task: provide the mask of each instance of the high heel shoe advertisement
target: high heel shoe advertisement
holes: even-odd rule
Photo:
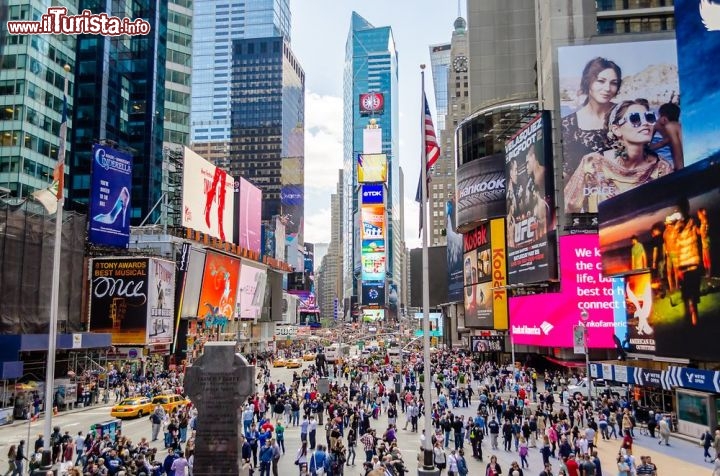
[[[132,186],[132,157],[124,152],[118,151],[108,146],[96,144],[93,149],[92,176],[92,181],[90,201],[90,214],[89,241],[95,244],[128,248],[131,213],[130,207],[131,199],[130,191]]]
[[[197,154],[185,148],[184,153],[183,188],[183,208],[182,225],[228,242],[234,242],[233,230],[234,222],[235,180],[222,169],[215,166]]]

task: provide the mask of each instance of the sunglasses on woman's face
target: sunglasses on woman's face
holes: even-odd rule
[[[654,112],[646,112],[644,113],[634,112],[628,114],[618,122],[618,125],[621,126],[626,122],[630,123],[632,127],[637,128],[641,126],[644,123],[651,125],[655,124],[658,121]]]

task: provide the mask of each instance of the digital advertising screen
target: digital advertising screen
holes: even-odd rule
[[[717,93],[718,88],[715,79],[720,71],[720,65],[714,60],[720,53],[720,37],[717,32],[720,26],[717,2],[705,0],[673,0],[675,12],[674,18],[680,83],[682,94],[680,122],[682,131],[682,143],[684,164],[689,165],[716,154],[720,148],[717,138],[718,134],[717,121],[708,119],[708,113],[720,109],[720,97]]]
[[[361,301],[363,306],[374,306],[385,307],[385,285],[384,281],[362,281],[362,299]]]
[[[90,332],[111,333],[112,345],[145,345],[147,336],[149,285],[149,258],[124,258],[91,259],[90,296]]]
[[[385,209],[384,205],[363,205],[361,209],[361,217],[362,225],[361,236],[362,240],[386,239],[385,228]]]
[[[506,184],[504,154],[496,154],[473,160],[458,167],[456,173],[456,222],[459,227],[463,228],[479,221],[505,216],[506,212],[505,196]]]
[[[444,319],[443,314],[438,312],[429,312],[429,319],[430,337],[442,337],[444,332],[444,324],[443,326]],[[424,334],[422,321],[425,315],[421,312],[416,312],[415,315],[416,320],[420,321],[420,328],[415,331],[415,336],[421,336]]]
[[[261,231],[262,201],[262,191],[243,178],[238,178],[236,182],[237,193],[239,194],[239,200],[237,213],[238,233],[237,244],[242,247],[259,253],[261,250],[261,245],[262,235]]]
[[[304,159],[301,157],[284,157],[281,161],[281,218],[286,228],[286,236],[295,237],[302,233],[304,213]]]
[[[504,336],[470,336],[471,346],[471,352],[505,352],[505,340]]]
[[[508,271],[507,280],[509,284],[524,284],[550,280],[556,276],[554,249],[555,224],[552,149],[549,113],[543,112],[535,117],[505,144],[505,171],[507,179],[506,189],[507,265]]]
[[[616,308],[621,306],[615,298],[615,293],[619,291],[613,287],[612,279],[603,278],[600,261],[600,251],[596,234],[574,234],[560,237],[560,292],[509,298],[510,326],[514,343],[518,344],[545,347],[573,348],[573,327],[582,322],[581,314],[584,309],[588,313],[589,343],[590,348],[615,348],[614,337],[617,327],[619,332],[624,331],[625,322],[621,319],[616,321]]]
[[[446,235],[447,245],[446,249],[448,273],[448,298],[449,302],[458,302],[462,300],[464,282],[463,271],[463,235],[455,231],[455,223],[454,200],[451,200],[446,203]]]
[[[625,292],[627,332],[617,334],[623,346],[629,352],[669,357],[713,360],[720,357],[715,337],[720,330],[720,269],[717,265],[720,255],[720,161],[706,159],[663,178],[637,188],[619,197],[604,201],[600,207],[600,241],[603,271],[611,275],[625,274],[625,282],[617,287]],[[692,342],[692,349],[688,348],[687,342]]]
[[[196,230],[224,241],[232,241],[235,215],[234,210],[234,179],[223,170],[215,166],[185,146],[184,148],[182,199],[183,208],[182,219],[182,226]]]
[[[384,110],[384,97],[383,93],[375,92],[368,93],[359,94],[359,111],[361,115],[366,116],[366,115],[383,114]]]
[[[89,211],[88,241],[94,244],[124,248],[128,247],[130,231],[130,216],[127,209],[131,207],[132,171],[133,159],[130,154],[116,150],[110,146],[93,144],[93,154]]]
[[[388,163],[386,154],[377,153],[379,154],[357,154],[357,165],[358,183],[383,183],[387,181],[387,169]]]
[[[212,321],[225,319],[232,320],[235,315],[235,309],[240,270],[240,260],[229,256],[216,253],[208,252],[206,256],[202,287],[200,295],[197,316]]]
[[[383,321],[385,318],[385,309],[372,309],[364,308],[362,311],[362,322],[372,322]]]
[[[362,200],[362,204],[384,204],[384,184],[365,184],[361,186]]]
[[[386,267],[386,254],[383,252],[379,253],[362,253],[362,277],[363,281],[381,281],[385,279]]]
[[[596,229],[598,204],[604,200],[671,172],[674,168],[673,149],[667,141],[675,126],[664,127],[659,119],[661,106],[663,110],[677,108],[680,96],[676,47],[674,40],[659,40],[558,47],[559,92],[561,100],[561,127],[563,150],[562,172],[565,209],[568,229]],[[687,101],[683,90],[681,102]],[[632,147],[642,143],[645,147]]]
[[[267,275],[265,270],[243,262],[240,268],[237,308],[236,316],[243,320],[254,320],[260,318],[262,309],[264,303]]]
[[[370,239],[368,240],[362,240],[362,254],[371,253],[383,253],[386,251],[385,246],[385,239]]]

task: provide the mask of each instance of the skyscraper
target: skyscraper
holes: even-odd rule
[[[75,67],[75,37],[64,35],[5,35],[6,25],[2,23],[2,46],[3,60],[0,66],[0,155],[0,196],[7,196],[19,199],[27,197],[34,191],[48,186],[52,180],[53,170],[57,162],[60,124],[62,112],[64,79],[66,74],[63,68],[65,64]],[[46,11],[48,3],[38,0],[10,0],[1,4],[6,8],[7,20],[32,20]],[[70,14],[76,14],[76,2],[62,0],[56,5],[67,7]],[[71,88],[68,100],[69,108],[74,104]],[[68,73],[71,87],[74,82],[72,70]],[[67,143],[66,154],[72,150],[72,145]],[[70,119],[67,130],[72,130],[73,123]]]
[[[104,10],[105,4],[94,0],[80,0],[79,10],[88,9],[95,13],[105,12],[113,16],[145,19],[151,26],[150,35],[107,37],[92,35],[82,35],[77,38],[77,60],[75,76],[72,141],[73,148],[70,156],[71,174],[68,197],[80,203],[88,203],[89,199],[93,141],[102,140],[112,141],[133,155],[133,166],[130,217],[133,224],[138,224],[150,211],[162,196],[163,182],[163,152],[168,2],[160,0],[127,1],[113,2],[111,11]],[[151,223],[161,213],[158,206],[150,217]]]
[[[448,43],[433,45],[429,46],[432,81],[434,91],[437,123],[437,138],[439,143],[442,144],[442,133],[445,129],[445,116],[447,113],[448,97],[447,82],[448,73],[451,61],[451,44]]]
[[[357,156],[365,151],[364,136],[365,130],[369,125],[379,130],[378,143],[373,145],[387,157],[387,176],[385,196],[385,275],[383,279],[386,285],[402,286],[400,265],[403,237],[403,220],[401,216],[398,129],[399,108],[398,93],[398,58],[391,27],[375,27],[357,13],[353,12],[346,47],[344,79],[344,166],[343,267],[344,297],[359,296],[361,276],[360,210]]]
[[[232,175],[244,177],[263,191],[263,220],[267,222],[275,215],[282,215],[290,245],[293,239],[302,244],[302,235],[304,211],[304,108],[305,74],[290,48],[286,37],[273,37],[237,40],[233,41],[233,64],[231,81],[232,127],[230,153],[228,157],[216,160],[216,164],[229,171]]]
[[[227,157],[231,131],[231,85],[233,58],[233,40],[283,36],[290,42],[290,11],[289,0],[207,0],[200,2],[194,2],[192,60],[191,141],[196,152],[213,162],[215,158]]]
[[[181,150],[183,146],[190,146],[190,119],[192,48],[192,17],[193,13],[191,0],[171,0],[168,4],[168,12],[166,70],[165,113],[164,130],[164,147]]]

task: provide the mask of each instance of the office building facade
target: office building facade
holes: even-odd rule
[[[450,68],[451,58],[451,44],[448,43],[432,45],[429,47],[432,85],[434,92],[435,99],[436,119],[437,128],[436,132],[438,141],[441,141],[441,137],[442,133],[445,129],[445,116],[447,113],[448,95],[447,84],[448,72]]]
[[[401,215],[399,156],[399,133],[398,58],[391,27],[375,27],[357,13],[353,12],[346,47],[344,79],[344,118],[343,141],[344,172],[343,237],[343,277],[344,297],[358,296],[361,288],[360,233],[361,226],[357,156],[364,152],[364,130],[369,126],[380,130],[379,151],[387,156],[387,176],[385,194],[386,224],[385,279],[386,289],[392,286],[402,288],[401,263],[403,237],[403,219]],[[361,96],[370,94],[377,101],[373,104],[361,104]]]
[[[302,236],[304,212],[304,111],[305,73],[294,55],[286,37],[273,37],[237,40],[233,42],[233,65],[231,82],[232,132],[230,139],[230,153],[228,157],[216,160],[216,164],[235,176],[243,176],[263,191],[263,206],[262,219],[269,223],[273,216],[280,215],[285,223],[288,237],[302,244]]]
[[[30,196],[34,191],[47,187],[52,181],[53,171],[56,165],[59,143],[59,133],[62,114],[64,81],[66,74],[63,68],[67,63],[71,68],[69,78],[71,89],[75,80],[73,69],[75,65],[75,37],[63,35],[4,35],[6,28],[3,23],[2,48],[3,55],[0,70],[0,196],[20,200]],[[7,20],[33,20],[47,11],[47,2],[35,0],[10,0],[3,3]],[[57,5],[67,7],[69,12],[76,13],[76,2],[62,1]],[[69,108],[73,108],[74,100],[70,89],[68,97]],[[73,148],[69,142],[66,147],[66,158]],[[68,130],[72,130],[73,122],[68,120]]]
[[[192,86],[191,113],[191,144],[195,151],[212,162],[228,156],[232,124],[231,101],[231,87],[233,60],[233,40],[283,36],[290,41],[290,9],[289,0],[207,0],[193,3]]]

